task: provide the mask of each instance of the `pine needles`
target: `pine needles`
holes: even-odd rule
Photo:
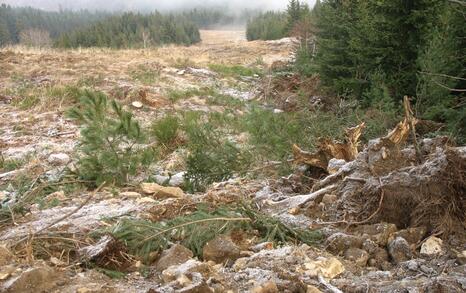
[[[287,242],[313,244],[322,237],[318,232],[308,230],[304,231],[286,226],[277,219],[262,214],[245,205],[238,207],[225,207],[211,211],[201,208],[188,216],[181,216],[166,222],[153,222],[131,219],[124,219],[117,223],[111,231],[113,235],[127,245],[131,253],[147,260],[151,252],[163,250],[171,244],[177,242],[192,250],[195,255],[201,257],[203,246],[209,241],[222,234],[226,234],[234,230],[257,231],[264,241],[273,241],[281,245]]]

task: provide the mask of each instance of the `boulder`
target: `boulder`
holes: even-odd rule
[[[163,251],[159,259],[156,264],[157,271],[161,272],[170,267],[170,266],[179,265],[184,263],[191,259],[193,255],[192,251],[185,247],[176,243],[175,245],[168,249]]]
[[[400,263],[411,259],[412,255],[412,253],[409,244],[405,239],[401,237],[397,237],[388,244],[388,251],[391,258],[395,264],[399,264]]]
[[[162,272],[161,276],[163,281],[166,283],[176,280],[183,275],[189,276],[195,273],[199,273],[202,277],[206,278],[211,274],[212,270],[208,263],[204,263],[193,259],[191,259],[184,263],[179,265],[175,265],[171,266]]]
[[[232,240],[228,235],[221,235],[216,238],[208,242],[203,248],[203,259],[207,261],[213,261],[217,263],[223,263],[227,261],[234,261],[241,257],[241,250]]]
[[[169,197],[176,198],[181,198],[185,197],[185,193],[184,192],[181,188],[177,187],[165,187],[155,183],[142,183],[141,186],[142,191],[147,194],[151,194],[157,197],[165,198]]]

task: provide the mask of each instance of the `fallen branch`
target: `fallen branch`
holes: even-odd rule
[[[343,291],[342,291],[336,287],[332,285],[323,278],[322,275],[319,275],[318,278],[319,282],[324,286],[330,291],[333,293],[343,293]]]
[[[287,208],[295,208],[304,206],[307,203],[311,201],[315,200],[336,189],[337,185],[331,185],[309,194],[295,196],[282,201],[270,203],[273,205],[285,205],[289,207]]]

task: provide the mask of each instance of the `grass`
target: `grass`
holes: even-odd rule
[[[152,123],[151,130],[152,135],[157,139],[157,143],[165,148],[170,149],[176,145],[176,141],[178,137],[178,133],[180,129],[180,122],[178,117],[174,115],[168,115],[161,119],[157,120]]]
[[[208,66],[210,70],[229,77],[250,77],[256,75],[262,76],[262,72],[260,69],[247,67],[240,65],[235,65],[215,64],[209,64]]]
[[[145,85],[149,85],[153,84],[159,79],[161,72],[160,73],[160,68],[156,67],[157,68],[150,67],[143,65],[138,65],[138,66],[130,71],[130,75],[133,79],[142,83]]]
[[[205,87],[201,88],[194,88],[183,90],[173,89],[169,91],[167,95],[169,99],[172,103],[175,103],[180,100],[184,99],[188,99],[196,96],[200,97],[213,95],[216,93],[214,89],[210,87]]]

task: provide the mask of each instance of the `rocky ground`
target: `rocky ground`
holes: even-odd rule
[[[410,138],[410,123],[415,119],[409,116],[388,135],[357,147],[355,155],[339,157],[338,152],[324,153],[327,176],[318,178],[305,194],[296,193],[293,187],[312,168],[322,163],[322,154],[300,153],[295,160],[305,166],[288,177],[277,180],[236,178],[210,186],[205,193],[188,194],[179,188],[184,172],[182,154],[174,151],[152,169],[159,183],[169,180],[169,187],[135,179],[133,184],[122,189],[104,188],[95,191],[69,188],[58,190],[50,189],[53,184],[67,182],[67,170],[73,166],[79,133],[79,127],[63,114],[71,104],[67,87],[91,87],[104,91],[133,111],[136,117],[145,124],[169,111],[189,110],[222,113],[228,110],[238,116],[248,109],[228,102],[213,102],[203,95],[195,94],[188,98],[177,98],[176,93],[208,87],[246,104],[251,100],[260,98],[264,78],[253,72],[245,76],[216,71],[212,64],[239,65],[267,70],[273,64],[287,63],[293,48],[292,40],[246,42],[241,31],[203,31],[203,43],[190,47],[165,47],[154,50],[96,50],[57,51],[19,48],[1,49],[0,54],[0,147],[4,162],[10,162],[0,173],[0,200],[4,213],[0,219],[0,292],[142,292],[401,292],[464,292],[466,288],[466,199],[465,190],[466,148],[451,145],[448,139],[440,137],[413,142]],[[201,248],[203,258],[195,257],[193,251],[177,243],[144,261],[131,255],[122,243],[109,234],[93,238],[93,233],[110,226],[115,221],[129,216],[156,222],[190,214],[199,202],[214,206],[246,200],[254,202],[258,210],[288,225],[318,232],[322,236],[312,245],[289,242],[278,245],[247,233],[230,233],[216,237]],[[15,209],[17,202],[29,203],[20,210]],[[168,172],[176,175],[170,178],[164,177]]]

